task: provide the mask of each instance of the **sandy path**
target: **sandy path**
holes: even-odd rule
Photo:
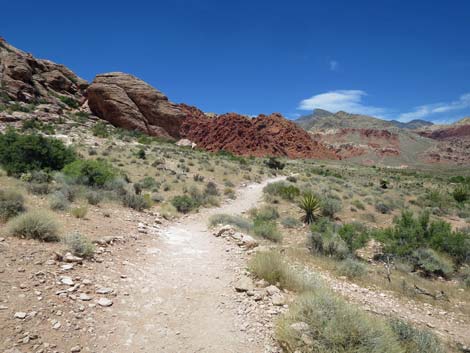
[[[154,237],[143,255],[124,263],[125,274],[119,298],[109,310],[112,311],[112,319],[102,324],[103,332],[99,332],[98,346],[100,352],[191,352],[218,353],[222,352],[245,353],[264,352],[264,345],[238,328],[241,319],[237,314],[237,302],[233,298],[233,289],[232,284],[236,276],[234,260],[228,253],[224,243],[211,236],[207,228],[208,219],[212,214],[221,213],[238,214],[255,206],[262,196],[262,188],[268,183],[278,179],[272,179],[261,184],[250,185],[240,190],[237,199],[218,208],[206,209],[164,229],[158,237]]]

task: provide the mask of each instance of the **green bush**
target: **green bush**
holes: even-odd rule
[[[51,189],[49,183],[29,183],[26,185],[26,189],[31,193],[35,195],[46,195],[50,193]]]
[[[271,241],[276,242],[281,242],[282,238],[282,235],[278,229],[276,223],[275,223],[271,221],[267,221],[260,219],[255,219],[253,226],[253,234],[260,237],[271,240]]]
[[[79,107],[79,102],[73,98],[68,96],[58,96],[59,100],[71,108],[76,109],[80,108]]]
[[[58,230],[58,226],[53,217],[47,213],[39,211],[30,211],[13,218],[8,224],[8,231],[10,235],[22,238],[31,239],[35,239],[43,241],[59,241]]]
[[[399,319],[391,319],[389,325],[401,344],[405,348],[405,352],[414,353],[444,353],[445,351],[440,342],[432,333],[426,330],[418,329]]]
[[[175,207],[178,212],[183,213],[188,213],[197,208],[198,206],[198,202],[193,199],[193,197],[186,195],[179,195],[181,196],[176,196],[171,199],[171,204]]]
[[[463,203],[470,199],[470,189],[468,186],[462,185],[455,188],[452,193],[453,198],[459,203]]]
[[[351,252],[365,246],[369,238],[370,238],[369,233],[366,227],[360,223],[356,222],[352,222],[354,223],[349,223],[345,224],[339,228],[338,233],[341,238],[345,241],[348,247]]]
[[[96,187],[102,187],[111,182],[118,177],[119,174],[117,170],[106,161],[98,160],[77,160],[64,166],[63,173],[70,179],[76,183]]]
[[[282,346],[293,352],[297,350],[304,352],[340,353],[356,352],[372,353],[404,353],[394,333],[388,325],[381,319],[367,314],[358,308],[348,303],[328,290],[323,289],[310,293],[306,293],[299,297],[291,307],[288,313],[284,315],[278,323],[276,335]],[[299,330],[295,328],[295,323],[306,323],[306,329]],[[312,341],[312,345],[305,350],[305,337]]]
[[[109,136],[110,134],[107,126],[104,122],[100,121],[93,125],[93,126],[91,130],[94,136],[105,138]]]
[[[281,162],[278,158],[274,157],[270,157],[269,159],[264,162],[266,166],[272,169],[279,170],[280,170],[284,169],[285,165],[285,163]]]
[[[454,270],[452,261],[449,260],[444,257],[431,249],[418,249],[413,252],[412,257],[415,268],[415,270],[419,270],[423,272],[426,276],[430,276],[435,275],[444,277],[448,278]]]
[[[212,227],[219,225],[231,225],[237,228],[242,231],[249,232],[252,230],[253,224],[248,220],[240,216],[235,215],[223,214],[212,215],[209,219],[209,225]]]
[[[19,193],[15,191],[11,190],[0,190],[0,221],[4,222],[17,215],[25,211],[24,201],[24,197]]]
[[[60,141],[56,139],[48,138],[38,135],[21,135],[11,129],[0,135],[0,164],[8,174],[18,176],[23,173],[38,170],[60,170],[67,164],[73,162],[76,158],[73,150],[67,147]]]
[[[347,258],[339,263],[336,268],[339,275],[344,276],[350,279],[361,277],[363,277],[367,272],[367,266],[361,262],[350,258]]]
[[[345,259],[350,255],[350,251],[345,241],[337,234],[333,232],[320,233],[316,232],[311,232],[308,236],[308,246],[312,252],[339,259]]]
[[[95,249],[94,244],[86,237],[79,233],[73,233],[68,235],[64,238],[64,242],[72,254],[84,258],[88,258],[93,256]]]
[[[212,182],[208,182],[204,190],[204,195],[209,196],[218,196],[219,194],[219,192],[216,184]]]

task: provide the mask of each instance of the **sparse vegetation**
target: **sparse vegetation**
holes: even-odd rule
[[[59,241],[58,229],[58,225],[54,219],[53,216],[48,213],[39,211],[30,211],[13,218],[8,224],[8,231],[10,235],[17,237],[28,239],[35,239],[48,242],[51,241]]]
[[[25,211],[24,198],[22,194],[13,190],[0,190],[0,222],[4,222],[17,215]]]
[[[95,247],[93,243],[86,237],[79,233],[75,232],[68,235],[64,237],[64,242],[72,254],[83,258],[87,258],[92,257],[95,251]]]
[[[320,210],[320,201],[317,196],[311,193],[306,193],[302,198],[300,202],[300,208],[304,211],[303,222],[307,224],[311,224],[312,223],[316,220],[318,211]]]

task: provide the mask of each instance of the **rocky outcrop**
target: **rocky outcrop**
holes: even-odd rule
[[[312,140],[309,134],[293,122],[286,119],[280,114],[275,113],[268,116],[260,115],[254,119],[234,113],[228,113],[216,117],[198,116],[191,115],[184,121],[181,127],[181,135],[196,143],[199,147],[211,151],[225,150],[238,155],[259,157],[266,156],[281,156],[291,158],[306,158],[335,159],[334,153],[321,144]]]
[[[57,64],[47,60],[36,59],[30,54],[24,52],[10,45],[2,38],[0,38],[0,99],[6,101],[10,100],[31,103],[48,103],[76,105],[83,101],[83,93],[87,86],[87,82],[80,78],[65,66]]]
[[[161,136],[179,138],[181,125],[186,115],[179,106],[169,101],[165,95],[143,81],[131,75],[118,72],[97,75],[87,91],[88,103],[89,107],[94,114],[103,119],[118,127],[131,130],[138,130],[153,136]]]

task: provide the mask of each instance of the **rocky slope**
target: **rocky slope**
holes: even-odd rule
[[[54,63],[48,60],[36,59],[32,55],[22,51],[8,44],[4,39],[0,37],[0,100],[7,101],[9,100],[32,103],[58,103],[65,102],[70,105],[77,105],[83,101],[83,94],[87,86],[87,82],[80,78],[65,66]]]
[[[299,127],[293,122],[286,119],[279,113],[275,113],[268,116],[260,115],[254,119],[234,113],[229,113],[212,118],[198,114],[189,117],[182,123],[182,135],[194,142],[200,147],[210,151],[226,150],[238,155],[251,156],[282,156],[292,158],[307,158],[336,159],[337,157],[333,152],[321,144],[313,140],[310,135]]]

